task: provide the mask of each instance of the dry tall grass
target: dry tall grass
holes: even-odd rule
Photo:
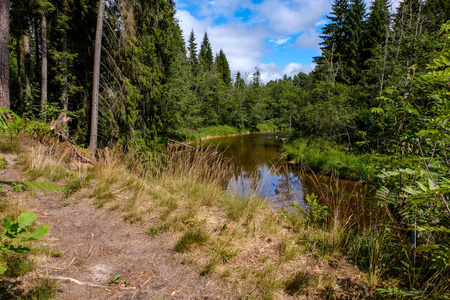
[[[73,197],[90,197],[96,206],[124,212],[124,220],[145,226],[150,238],[158,237],[180,251],[175,254],[176,259],[198,269],[199,274],[216,278],[239,298],[246,297],[288,299],[294,289],[297,296],[318,297],[324,281],[315,279],[330,272],[337,267],[330,267],[326,262],[340,257],[339,252],[315,257],[311,253],[319,247],[334,247],[329,241],[336,237],[328,231],[317,228],[301,228],[300,232],[293,231],[288,221],[281,214],[276,212],[263,200],[255,196],[239,198],[227,193],[225,189],[231,172],[228,161],[214,146],[203,149],[169,148],[162,157],[152,156],[153,166],[144,166],[137,156],[113,148],[102,152],[95,166],[82,169],[71,169],[65,164],[64,153],[49,147],[38,146],[24,155],[23,164],[25,171],[34,176],[57,178],[65,185],[79,183]],[[338,268],[352,282],[359,272],[342,261]],[[300,269],[309,280],[302,280],[298,288],[286,282],[298,275]],[[326,288],[332,290],[333,295],[346,295],[343,286],[329,284]],[[339,275],[333,275],[329,282],[333,281]],[[340,216],[338,209],[333,207],[333,211]],[[339,198],[332,201],[344,201]]]

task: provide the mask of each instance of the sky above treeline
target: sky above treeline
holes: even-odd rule
[[[198,51],[204,35],[207,31],[214,53],[218,53],[222,49],[226,55],[229,62],[232,76],[238,71],[248,77],[255,72],[256,66],[260,71],[263,82],[282,78],[285,74],[292,77],[300,72],[308,73],[314,69],[313,57],[320,55],[320,33],[323,27],[328,22],[325,16],[330,14],[333,0],[179,0],[175,0],[177,13],[186,43],[191,31],[194,30]],[[365,0],[368,12],[372,0]],[[391,0],[393,8],[397,6],[399,0]]]

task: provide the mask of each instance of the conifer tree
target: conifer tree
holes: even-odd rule
[[[212,70],[213,64],[213,54],[211,46],[207,33],[205,32],[201,46],[199,55],[199,59],[202,70],[207,71]]]
[[[389,38],[391,33],[390,28],[391,20],[389,10],[390,5],[388,0],[375,0],[370,8],[370,12],[366,24],[363,46],[362,56],[363,62],[364,81],[370,86],[378,86],[377,92],[379,92],[383,89],[385,77],[386,63],[389,47]]]
[[[197,45],[195,42],[195,35],[193,30],[192,30],[189,37],[188,46],[187,48],[189,56],[188,60],[191,70],[194,75],[196,75],[198,71],[198,63],[199,65],[197,54]]]
[[[365,4],[363,0],[352,0],[347,19],[345,22],[349,34],[348,39],[349,43],[346,48],[349,49],[343,53],[343,57],[346,66],[345,71],[348,81],[355,84],[360,80],[361,75],[361,71],[363,67],[362,55],[363,49],[363,42],[365,22]]]
[[[228,61],[222,49],[221,49],[219,53],[216,57],[216,65],[217,73],[220,74],[221,78],[225,84],[225,85],[229,86],[231,83],[231,74]]]
[[[348,0],[335,0],[332,6],[332,11],[327,19],[331,21],[330,23],[325,25],[322,31],[322,35],[320,37],[324,40],[319,44],[321,45],[322,55],[319,57],[315,58],[315,62],[319,65],[319,71],[322,70],[327,73],[329,77],[333,82],[337,80],[342,81],[343,79],[343,71],[345,67],[343,57],[347,52],[349,44],[349,30],[346,22],[349,14],[349,5]]]

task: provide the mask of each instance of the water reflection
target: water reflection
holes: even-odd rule
[[[303,198],[307,190],[300,172],[292,169],[283,164],[283,157],[281,150],[283,144],[283,140],[287,136],[273,133],[263,133],[210,139],[205,142],[205,146],[212,145],[218,145],[219,149],[224,151],[224,156],[231,159],[233,174],[230,179],[227,186],[228,191],[238,196],[250,196],[256,193],[261,197],[269,199],[273,203],[275,207],[280,207],[284,206],[288,203],[295,201],[304,207],[304,203]]]

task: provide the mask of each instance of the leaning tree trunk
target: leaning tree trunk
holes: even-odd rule
[[[47,71],[48,67],[47,58],[47,22],[46,15],[44,12],[42,15],[41,26],[42,50],[41,73],[41,116],[44,120],[45,122],[46,117],[46,113],[44,107],[47,102],[47,93],[48,77]]]
[[[0,107],[10,108],[9,87],[9,24],[10,0],[0,0]]]
[[[105,8],[105,0],[100,0],[99,4],[97,21],[96,36],[95,41],[94,60],[93,83],[92,101],[91,110],[91,121],[90,144],[90,149],[92,157],[95,157],[97,146],[98,122],[98,113],[99,91],[100,64],[101,54],[101,45],[102,35],[103,19]]]

